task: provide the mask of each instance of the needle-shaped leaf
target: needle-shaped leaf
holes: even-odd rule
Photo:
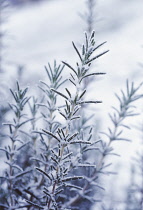
[[[84,95],[86,92],[86,88],[81,94],[79,97],[80,100]]]
[[[67,92],[70,98],[71,98],[71,94],[69,90],[66,88],[65,89]]]
[[[67,100],[68,100],[68,97],[64,95],[64,94],[52,88],[51,89],[52,91],[63,97]]]
[[[77,53],[81,61],[82,61],[82,58],[75,44],[73,43],[75,42],[72,42],[73,46]]]
[[[72,67],[67,63],[63,61],[61,62],[68,67],[77,75],[77,73],[73,67]]]
[[[108,43],[106,41],[102,43],[97,46],[93,49],[93,52],[106,43]]]
[[[95,103],[93,104],[102,103],[102,101],[82,101],[78,103],[80,104],[93,103]]]
[[[59,138],[49,131],[42,129],[42,131],[51,136],[60,142]]]
[[[51,182],[51,177],[44,171],[39,168],[36,168],[36,170],[37,170],[49,178]]]
[[[108,50],[104,52],[99,54],[96,56],[87,61],[86,64],[88,64],[100,57],[110,51]]]

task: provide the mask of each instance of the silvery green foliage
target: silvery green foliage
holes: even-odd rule
[[[107,138],[100,137],[100,140],[98,145],[96,145],[89,147],[88,148],[89,151],[94,151],[94,155],[96,155],[96,159],[98,159],[99,160],[95,162],[96,166],[95,170],[90,171],[90,175],[86,178],[87,182],[84,187],[84,189],[89,190],[93,189],[92,190],[92,194],[94,192],[93,187],[94,186],[97,188],[104,189],[102,185],[98,183],[98,178],[100,174],[113,174],[115,173],[110,170],[110,165],[113,163],[110,163],[106,162],[106,157],[113,155],[119,156],[114,152],[114,148],[112,147],[112,143],[115,141],[130,141],[130,139],[124,138],[123,133],[124,129],[130,129],[130,127],[126,125],[126,118],[131,117],[137,115],[135,111],[136,106],[133,106],[133,102],[134,102],[139,99],[143,96],[142,94],[138,94],[138,91],[142,85],[142,82],[139,86],[135,87],[133,82],[130,84],[127,80],[126,85],[126,87],[125,91],[121,89],[121,96],[116,94],[116,96],[119,102],[119,108],[117,108],[113,107],[113,113],[109,115],[112,123],[111,128],[108,128],[108,132],[102,132]],[[79,197],[75,197],[74,203],[76,200],[76,202],[81,198]],[[98,195],[98,193],[96,193],[96,198]],[[94,191],[98,192],[97,190]],[[103,199],[102,202],[104,202]],[[98,206],[97,209],[99,208]]]
[[[40,81],[41,85],[38,87],[43,91],[44,95],[44,101],[47,103],[41,103],[38,105],[44,108],[44,112],[41,113],[44,120],[46,124],[46,128],[51,132],[55,132],[59,124],[59,122],[56,122],[54,121],[56,116],[55,113],[58,108],[57,105],[57,94],[56,94],[52,91],[52,87],[55,91],[59,89],[62,84],[67,80],[65,80],[62,79],[62,74],[64,67],[64,65],[58,65],[58,67],[55,60],[53,69],[49,63],[48,62],[48,67],[45,67],[48,78],[48,83],[42,82],[44,81]]]
[[[102,101],[85,101],[82,97],[86,94],[86,90],[82,90],[82,84],[84,79],[89,76],[104,74],[99,72],[90,74],[89,70],[91,62],[109,51],[106,51],[96,56],[92,56],[95,50],[101,46],[95,46],[94,35],[94,31],[89,38],[85,35],[85,43],[82,47],[82,51],[81,54],[73,42],[73,46],[76,52],[79,57],[80,63],[76,63],[76,67],[72,67],[69,63],[63,62],[63,64],[71,70],[69,81],[73,87],[74,91],[73,93],[67,88],[65,88],[66,93],[60,92],[58,89],[62,82],[63,84],[62,78],[60,75],[62,71],[63,67],[54,65],[54,69],[53,71],[50,65],[46,70],[48,77],[50,81],[49,85],[44,82],[40,82],[44,86],[40,87],[47,97],[47,104],[37,104],[46,108],[47,108],[47,114],[43,113],[42,114],[47,124],[45,129],[40,130],[42,131],[35,131],[35,133],[39,133],[44,149],[42,148],[41,158],[35,160],[40,162],[40,167],[36,167],[37,171],[41,174],[41,179],[39,187],[41,190],[40,198],[31,200],[27,200],[28,203],[36,207],[48,209],[71,209],[72,207],[70,204],[73,196],[82,197],[86,199],[94,201],[94,199],[88,195],[89,190],[82,192],[83,178],[85,183],[87,178],[82,175],[80,168],[86,167],[95,169],[95,163],[91,164],[82,158],[83,153],[87,151],[89,146],[94,145],[100,141],[91,142],[92,129],[90,128],[85,137],[72,129],[73,122],[75,122],[82,116],[78,115],[82,105],[91,103],[96,104]],[[56,103],[57,95],[65,100],[65,102],[61,108],[58,107],[59,114],[63,117],[65,123],[54,122],[55,117],[53,113],[57,110]],[[78,208],[77,204],[74,208]]]
[[[124,123],[124,122],[126,118],[137,115],[139,114],[134,111],[135,110],[135,106],[132,105],[133,103],[134,102],[141,98],[143,95],[137,93],[140,88],[142,85],[142,83],[137,87],[134,86],[134,82],[133,84],[132,82],[130,86],[128,81],[127,80],[126,87],[126,91],[121,90],[121,96],[120,96],[116,94],[116,96],[119,102],[119,108],[113,107],[114,112],[112,113],[114,114],[109,114],[109,116],[113,125],[113,128],[108,128],[108,132],[102,132],[108,139],[109,140],[108,143],[102,143],[103,152],[102,150],[103,156],[109,155],[107,154],[112,154],[112,147],[110,147],[111,143],[118,140],[119,141],[129,141],[131,140],[123,137],[122,136],[123,128],[125,128],[129,129],[131,128]]]
[[[0,206],[4,208],[5,209],[14,209],[21,208],[26,205],[27,206],[24,201],[19,201],[17,198],[17,192],[18,194],[20,188],[22,188],[26,181],[26,177],[29,172],[31,172],[31,169],[27,170],[23,170],[17,163],[17,157],[21,152],[23,149],[29,142],[25,142],[20,138],[19,131],[23,126],[31,120],[32,119],[27,119],[24,112],[25,105],[26,105],[30,98],[26,96],[26,95],[28,88],[27,88],[23,90],[21,89],[18,82],[17,83],[17,88],[15,92],[14,91],[10,89],[12,95],[14,99],[14,103],[10,103],[9,105],[11,109],[13,112],[13,121],[9,122],[3,124],[8,127],[6,135],[6,140],[9,141],[9,144],[3,148],[0,148],[0,151],[5,153],[5,163],[6,163],[8,167],[7,168],[3,173],[3,174],[0,178],[1,182],[4,187],[3,189],[4,195],[4,197],[1,197],[1,201]]]
[[[97,168],[99,172],[105,174],[109,174],[113,172],[107,170],[108,168],[111,164],[106,163],[106,157],[110,155],[119,155],[114,152],[114,148],[112,147],[112,143],[115,141],[129,141],[131,140],[123,136],[123,133],[124,129],[132,129],[127,125],[126,124],[126,119],[130,117],[130,118],[134,116],[138,115],[138,113],[136,113],[136,108],[133,104],[134,102],[143,97],[143,95],[142,94],[138,94],[138,91],[142,85],[142,83],[138,86],[136,88],[133,82],[130,84],[127,79],[126,86],[126,87],[125,91],[121,89],[121,94],[119,95],[115,94],[119,102],[119,108],[112,107],[114,111],[113,112],[112,114],[109,114],[112,124],[111,128],[108,128],[108,132],[101,132],[107,137],[106,141],[104,140],[101,141],[101,145],[100,149],[101,157],[99,163],[97,164]],[[114,206],[112,201],[111,200],[112,206],[112,207],[115,206],[114,208],[116,209],[117,202]],[[131,191],[130,189],[129,191],[129,195],[128,199],[130,199]],[[129,206],[126,208],[129,209]],[[130,204],[128,205],[131,205],[131,201]]]
[[[10,141],[5,148],[0,148],[5,155],[7,168],[0,179],[1,183],[0,192],[1,192],[0,199],[1,197],[0,205],[3,210],[7,209],[11,210],[20,209],[28,210],[43,209],[47,210],[70,209],[89,209],[92,203],[97,203],[102,199],[94,196],[99,190],[104,190],[104,185],[99,184],[98,177],[102,174],[109,174],[110,172],[106,170],[110,164],[106,163],[106,155],[115,155],[111,143],[116,140],[129,140],[122,137],[122,128],[127,127],[124,123],[124,119],[135,114],[134,112],[131,112],[133,102],[143,96],[136,93],[141,86],[135,87],[131,83],[131,87],[127,81],[126,91],[122,91],[122,97],[117,96],[120,104],[119,109],[114,108],[115,112],[110,117],[113,124],[112,129],[108,129],[109,132],[105,133],[107,140],[102,137],[96,138],[93,134],[92,126],[90,123],[86,124],[91,118],[86,118],[82,115],[84,105],[88,109],[88,104],[96,105],[102,101],[86,100],[86,95],[88,91],[84,88],[84,80],[89,77],[101,75],[105,73],[99,72],[90,73],[90,69],[92,62],[109,51],[94,55],[95,51],[105,43],[96,46],[94,31],[89,38],[85,33],[85,41],[80,52],[75,44],[72,43],[79,60],[74,67],[66,62],[59,66],[55,61],[53,66],[49,64],[45,67],[48,81],[41,81],[39,87],[44,96],[39,99],[26,96],[28,88],[22,90],[17,81],[17,89],[15,92],[11,90],[12,95],[15,101],[10,107],[14,114],[14,120],[5,124],[10,131],[6,131],[7,138],[4,140]],[[69,79],[63,80],[63,69],[71,70]],[[25,106],[29,107],[28,115],[25,115]],[[96,158],[90,159],[91,156]]]

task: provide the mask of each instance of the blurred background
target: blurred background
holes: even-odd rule
[[[0,75],[1,95],[0,104],[1,108],[0,113],[1,126],[5,114],[8,108],[3,105],[9,100],[9,87],[12,87],[17,79],[21,81],[22,84],[30,86],[31,92],[37,92],[37,83],[45,76],[44,65],[56,59],[59,63],[63,60],[74,64],[77,58],[71,44],[73,40],[80,48],[80,44],[84,39],[84,31],[90,31],[88,17],[90,9],[86,0],[0,0]],[[106,72],[107,74],[99,79],[95,79],[89,87],[91,93],[91,97],[103,101],[103,105],[98,106],[98,113],[95,109],[99,130],[103,130],[107,128],[109,123],[108,114],[111,110],[111,106],[117,103],[114,96],[114,92],[119,92],[125,85],[126,79],[133,80],[137,84],[142,81],[143,73],[143,66],[142,62],[143,56],[143,4],[143,0],[95,0],[92,6],[92,20],[91,29],[95,29],[97,44],[108,41],[99,52],[109,49],[109,53],[98,59],[93,67],[98,72]],[[115,144],[115,149],[123,158],[116,158],[114,166],[118,171],[116,178],[115,190],[113,197],[112,180],[114,178],[107,177],[107,190],[105,193],[105,202],[109,207],[111,203],[119,204],[117,209],[125,209],[123,206],[127,187],[130,183],[131,175],[128,173],[131,168],[132,157],[133,157],[140,144],[140,134],[133,130],[132,133],[132,143],[127,143]],[[142,104],[140,104],[139,109],[142,113]],[[135,125],[137,120],[130,123]],[[141,122],[141,117],[139,117],[138,122]],[[68,75],[67,71],[64,76]]]

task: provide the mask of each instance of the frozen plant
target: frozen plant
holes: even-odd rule
[[[27,170],[23,170],[23,168],[21,168],[17,162],[18,160],[17,161],[18,154],[20,154],[23,149],[29,142],[25,142],[20,138],[19,134],[21,127],[22,127],[27,123],[33,119],[27,119],[25,116],[24,110],[25,106],[29,100],[31,98],[27,96],[26,95],[28,88],[27,88],[23,90],[21,89],[18,82],[17,83],[17,89],[14,93],[14,91],[10,89],[11,92],[14,100],[15,100],[15,103],[10,103],[9,105],[14,114],[13,121],[9,122],[3,124],[8,127],[6,135],[6,140],[11,142],[9,142],[4,148],[0,147],[0,151],[4,152],[5,154],[6,161],[5,162],[8,166],[4,173],[0,178],[3,187],[1,190],[2,192],[0,196],[0,207],[6,209],[16,209],[24,207],[26,205],[27,207],[27,204],[23,204],[26,202],[20,202],[17,196],[17,192],[26,184],[26,176],[24,180],[23,176],[27,175],[27,173],[31,172],[31,169]]]
[[[119,108],[114,108],[115,111],[110,116],[112,123],[112,127],[105,133],[107,140],[100,136],[98,138],[93,135],[93,127],[91,123],[86,124],[86,121],[83,115],[85,104],[88,111],[88,104],[95,105],[102,102],[99,100],[86,100],[88,92],[84,85],[84,80],[89,77],[99,76],[105,74],[102,72],[90,72],[91,64],[97,59],[108,52],[108,50],[96,55],[96,50],[101,47],[104,43],[96,46],[95,39],[95,32],[92,32],[89,38],[85,32],[85,42],[80,51],[73,42],[73,46],[78,57],[79,61],[73,66],[64,61],[61,66],[54,62],[54,66],[49,64],[45,69],[49,82],[41,81],[39,87],[44,95],[39,99],[27,97],[27,88],[23,90],[17,81],[17,88],[15,92],[11,90],[12,95],[15,101],[10,107],[13,112],[14,116],[12,121],[5,123],[7,127],[5,140],[8,144],[0,149],[5,155],[5,160],[7,167],[0,178],[1,184],[0,190],[1,194],[0,207],[5,210],[7,209],[12,210],[19,209],[28,210],[43,209],[47,210],[78,209],[86,210],[90,208],[92,203],[97,204],[102,198],[96,195],[99,190],[104,190],[104,185],[99,183],[100,174],[109,174],[108,168],[110,164],[106,162],[106,156],[115,154],[112,147],[114,141],[129,140],[122,136],[122,128],[128,128],[124,121],[128,117],[136,115],[131,104],[143,96],[138,94],[141,84],[136,88],[132,82],[131,86],[127,80],[126,91],[121,91],[122,96],[117,96],[119,103]],[[70,74],[69,79],[63,80],[63,69],[70,69]],[[30,112],[26,110],[29,106]]]
[[[94,100],[87,101],[83,99],[84,95],[86,94],[86,90],[82,90],[83,80],[87,77],[104,74],[100,72],[90,73],[89,70],[92,62],[99,57],[108,52],[106,51],[102,53],[95,56],[91,56],[94,52],[99,46],[95,46],[94,38],[95,34],[94,31],[89,38],[85,35],[85,43],[82,47],[82,52],[81,54],[73,42],[73,46],[76,52],[79,57],[80,63],[76,63],[76,68],[65,62],[62,63],[71,70],[69,81],[73,87],[74,91],[75,92],[71,92],[69,88],[65,88],[66,93],[63,93],[57,90],[59,86],[57,81],[56,85],[55,82],[60,74],[61,70],[56,68],[52,71],[50,64],[47,70],[46,68],[49,79],[54,82],[50,86],[43,82],[41,83],[46,87],[41,89],[48,95],[47,105],[39,104],[37,105],[45,106],[49,112],[48,117],[44,114],[42,114],[47,122],[47,129],[43,129],[40,131],[34,131],[39,134],[41,138],[41,141],[45,147],[44,151],[41,155],[42,159],[39,159],[40,167],[36,168],[40,174],[44,175],[44,181],[42,175],[42,184],[40,187],[43,192],[43,196],[41,197],[42,191],[40,195],[41,199],[38,197],[37,201],[33,203],[31,200],[27,200],[28,203],[36,207],[48,209],[71,209],[72,207],[70,204],[73,196],[79,196],[82,192],[82,179],[85,179],[84,175],[77,172],[83,167],[90,167],[95,168],[95,163],[91,164],[82,158],[85,149],[87,150],[88,145],[95,144],[100,141],[91,142],[92,131],[91,127],[88,131],[87,137],[80,134],[72,129],[73,123],[82,117],[78,114],[80,110],[82,105],[91,103],[95,104],[97,103],[101,103],[101,101],[92,101]],[[57,95],[65,100],[65,104],[63,104],[63,108],[59,108],[59,113],[64,119],[64,124],[58,123],[56,122],[53,124],[54,117],[52,113],[55,111],[55,106]],[[89,198],[86,191],[83,196]],[[74,208],[78,208],[77,204]],[[58,70],[57,74],[54,73]],[[94,199],[91,197],[92,201]]]
[[[121,89],[121,94],[119,95],[115,94],[119,102],[119,108],[113,107],[112,107],[114,111],[113,112],[112,114],[109,114],[110,120],[111,118],[112,125],[113,126],[109,127],[107,132],[101,132],[106,136],[106,140],[102,137],[100,150],[99,148],[100,157],[98,161],[94,178],[96,178],[98,174],[113,174],[111,173],[113,172],[108,170],[109,166],[113,164],[111,163],[106,163],[106,158],[109,156],[120,156],[114,152],[113,143],[116,141],[131,141],[130,138],[123,137],[123,133],[124,129],[131,129],[131,127],[126,124],[126,119],[130,117],[130,118],[134,116],[138,115],[138,113],[136,113],[136,108],[133,104],[134,102],[143,97],[143,95],[138,93],[142,85],[142,83],[136,87],[135,86],[133,82],[130,84],[127,79],[126,85],[126,87],[125,91]]]

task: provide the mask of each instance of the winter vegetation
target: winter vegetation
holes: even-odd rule
[[[79,15],[82,19],[84,26],[86,32],[82,32],[79,41],[72,41],[72,50],[69,59],[65,56],[60,62],[59,59],[47,61],[43,70],[44,77],[39,75],[37,82],[33,73],[28,72],[31,78],[24,77],[27,71],[23,64],[15,64],[16,69],[9,85],[1,85],[1,89],[4,90],[7,99],[1,100],[0,105],[0,157],[1,161],[0,170],[0,210],[38,210],[42,209],[47,210],[70,210],[75,209],[88,210],[143,210],[143,148],[142,136],[138,136],[138,132],[142,133],[142,113],[141,107],[143,103],[143,81],[135,78],[131,80],[130,76],[124,80],[124,85],[120,85],[113,97],[108,96],[108,91],[106,97],[106,84],[104,87],[104,94],[100,94],[100,87],[99,83],[103,83],[107,75],[106,71],[100,70],[97,65],[107,59],[110,53],[108,41],[97,41],[96,27],[98,18],[96,12],[97,0],[87,0],[85,3],[85,10],[81,11]],[[1,65],[0,75],[5,75],[6,79],[11,75],[7,73],[8,69],[13,67],[12,63],[16,63],[11,61],[8,65]],[[129,156],[129,145],[137,145],[130,157],[126,159],[122,154],[121,148],[125,147],[126,155]],[[5,9],[11,6],[10,1],[1,1],[2,16],[5,21]],[[0,31],[1,43],[0,48],[4,51],[3,40],[7,38],[4,32]],[[111,109],[103,110],[106,98],[110,102]],[[1,64],[5,63],[5,57],[2,52],[0,59]],[[22,1],[14,0],[13,4],[19,5]],[[0,96],[3,98],[3,91],[1,91]],[[118,186],[122,183],[122,189]],[[0,24],[5,24],[4,20]],[[27,85],[28,81],[30,81],[30,85]],[[137,138],[142,139],[137,142]],[[111,85],[111,91],[114,91]],[[35,83],[33,88],[30,87]]]

